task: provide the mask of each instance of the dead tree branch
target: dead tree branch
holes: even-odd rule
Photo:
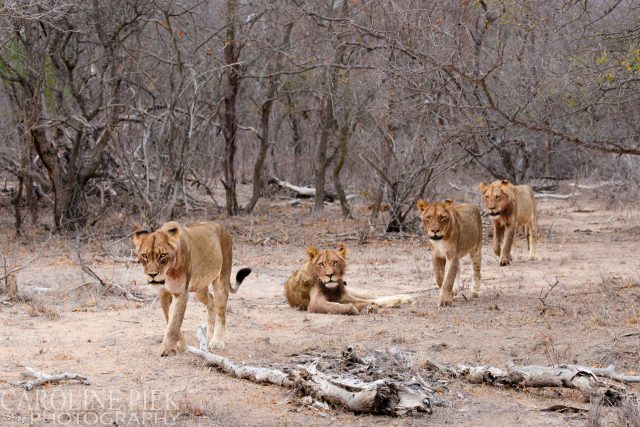
[[[431,413],[431,397],[419,389],[409,388],[406,384],[389,379],[380,379],[373,381],[365,381],[353,376],[321,372],[318,368],[319,360],[315,360],[295,368],[283,370],[241,365],[221,356],[210,353],[206,349],[206,326],[202,325],[199,331],[200,348],[192,347],[187,347],[187,351],[203,359],[206,366],[214,367],[223,372],[235,377],[249,380],[253,382],[271,384],[298,390],[317,399],[360,413],[368,413],[399,416],[413,411]]]
[[[101,287],[104,292],[111,291],[115,294],[137,302],[145,302],[146,300],[143,296],[126,288],[126,287],[113,283],[109,283],[104,280],[94,271],[84,263],[80,251],[80,238],[78,234],[76,237],[76,257],[79,265],[84,273],[94,278]],[[86,283],[80,286],[81,287],[86,285]]]
[[[48,374],[43,372],[37,371],[30,367],[26,367],[26,372],[22,375],[29,377],[34,377],[35,379],[23,382],[18,385],[28,391],[48,383],[57,382],[65,380],[78,380],[81,384],[90,385],[90,383],[87,377],[73,372],[65,372],[57,374]]]
[[[615,379],[614,377],[636,380],[636,377],[627,377],[617,374],[612,367],[601,370],[574,365],[540,366],[536,365],[522,366],[509,366],[506,370],[491,366],[472,366],[461,364],[454,367],[427,360],[427,366],[440,373],[464,379],[472,383],[485,384],[508,387],[555,387],[576,389],[589,398],[599,398],[610,404],[616,404],[629,395],[622,385],[603,381],[598,376],[599,372],[603,378]]]

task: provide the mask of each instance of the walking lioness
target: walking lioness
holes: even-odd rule
[[[238,271],[235,285],[230,282],[232,262],[232,241],[227,231],[222,225],[212,222],[203,222],[184,227],[173,221],[164,224],[154,232],[144,230],[135,232],[133,237],[139,261],[143,266],[149,284],[161,286],[159,290],[160,301],[167,325],[161,348],[161,356],[168,356],[184,349],[184,338],[180,331],[186,308],[189,292],[195,292],[197,299],[207,307],[207,336],[209,349],[223,349],[226,318],[226,306],[229,292],[235,293],[243,280],[252,270],[245,268]],[[212,293],[208,287],[212,285]]]
[[[469,204],[456,204],[450,200],[429,204],[421,199],[416,202],[426,232],[429,239],[429,244],[432,254],[433,268],[435,272],[436,283],[440,289],[438,303],[439,307],[451,305],[453,300],[453,287],[459,268],[460,259],[468,254],[472,259],[474,274],[474,285],[473,296],[477,296],[481,285],[481,267],[482,225],[480,211],[477,206]]]
[[[507,179],[487,184],[481,182],[479,185],[482,197],[482,202],[485,210],[491,217],[493,224],[493,242],[492,247],[494,252],[499,258],[500,266],[507,266],[511,261],[511,250],[517,227],[524,226],[529,250],[529,260],[536,260],[537,220],[536,202],[533,191],[529,185],[512,185]]]

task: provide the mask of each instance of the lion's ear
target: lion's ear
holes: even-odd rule
[[[133,232],[133,240],[136,247],[136,251],[140,251],[139,250],[145,237],[150,233],[148,230],[144,229],[139,229]]]
[[[484,193],[488,187],[487,183],[481,182],[480,181],[479,186],[481,193]]]
[[[173,247],[174,249],[177,248],[178,243],[180,240],[181,232],[181,228],[179,224],[175,221],[171,221],[166,223],[161,226],[160,231],[164,232],[167,236],[169,245]]]
[[[319,249],[317,247],[313,246],[308,246],[306,252],[308,257],[310,261],[312,261],[317,257],[319,253]]]
[[[442,203],[446,206],[445,207],[449,208],[455,205],[454,201],[451,199],[447,199]]]
[[[502,185],[510,185],[510,181],[506,179],[502,179],[501,182]]]
[[[171,237],[175,237],[179,234],[180,230],[180,226],[177,222],[173,221],[171,221],[166,223],[161,226],[160,230],[166,233]]]
[[[347,254],[347,248],[344,244],[340,244],[337,251],[339,255],[343,258],[346,258]]]
[[[419,199],[418,201],[417,199],[416,205],[419,211],[422,212],[426,211],[429,206],[429,205],[425,200],[421,199]]]

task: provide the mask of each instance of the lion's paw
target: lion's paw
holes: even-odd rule
[[[225,346],[224,341],[213,339],[209,342],[208,348],[210,351],[219,350],[223,350]]]
[[[371,303],[363,308],[360,312],[360,314],[376,314],[381,307],[381,306],[375,303]]]
[[[452,295],[444,296],[441,295],[439,298],[438,305],[439,308],[450,306],[454,305],[453,304],[453,297]]]
[[[404,294],[401,294],[399,297],[401,303],[404,304],[413,304],[415,301],[413,296]]]
[[[161,350],[161,354],[160,352],[161,357],[173,356],[179,353],[179,349],[177,343],[171,344],[171,345],[163,343]]]
[[[510,264],[511,260],[510,258],[502,258],[504,259],[500,259],[499,265],[502,266],[506,266]]]

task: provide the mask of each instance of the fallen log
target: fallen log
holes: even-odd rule
[[[506,370],[491,366],[472,366],[461,364],[454,367],[427,360],[424,365],[440,373],[464,379],[472,383],[482,383],[496,386],[515,387],[561,387],[575,389],[579,391],[589,398],[599,398],[609,404],[616,404],[629,395],[624,387],[618,384],[606,382],[597,377],[596,372],[603,373],[610,378],[617,376],[624,378],[611,369],[597,370],[576,365],[560,365],[548,367],[535,365],[523,366],[509,366]],[[631,380],[635,377],[626,377]]]
[[[282,188],[284,188],[294,193],[296,198],[311,198],[315,197],[316,193],[316,189],[312,187],[308,187],[298,186],[292,184],[286,181],[281,180],[275,177],[271,177],[268,184],[274,184]],[[336,200],[336,195],[325,191],[325,196],[324,201],[328,202],[332,202]]]
[[[206,366],[214,367],[223,372],[238,378],[246,379],[253,382],[271,384],[297,390],[316,399],[360,413],[366,413],[397,416],[413,411],[431,413],[431,397],[423,392],[421,387],[411,388],[400,382],[388,378],[368,381],[342,374],[321,372],[317,367],[319,360],[283,370],[238,364],[225,357],[213,354],[206,350],[206,326],[202,325],[198,332],[200,348],[189,346],[187,351],[203,359]]]
[[[58,374],[49,374],[37,371],[29,367],[26,368],[25,376],[34,377],[35,379],[18,384],[26,390],[29,391],[35,388],[43,385],[47,383],[57,382],[69,379],[70,380],[78,380],[81,384],[90,385],[90,383],[87,377],[73,372],[65,372]]]
[[[562,194],[542,193],[535,193],[535,198],[548,198],[553,199],[566,200],[571,198],[578,194],[577,192],[573,192],[575,193],[566,194]]]

